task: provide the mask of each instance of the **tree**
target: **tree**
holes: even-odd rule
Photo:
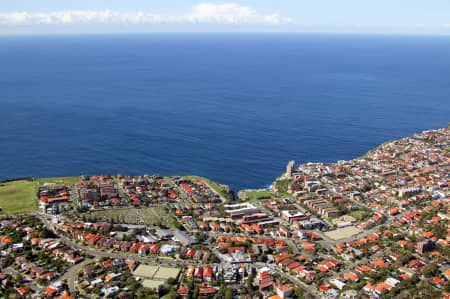
[[[432,265],[428,267],[428,268],[423,271],[423,274],[424,276],[429,278],[437,275],[439,271],[438,266],[436,264],[432,264]]]
[[[249,274],[247,281],[247,286],[249,290],[253,290],[253,284],[254,276],[252,272],[251,274]]]
[[[233,297],[233,289],[229,287],[227,289],[226,287],[225,294],[225,299],[232,299]]]
[[[225,287],[224,284],[221,284],[219,289],[217,293],[217,298],[223,298],[224,296],[225,291]]]
[[[174,291],[172,290],[164,297],[170,299],[174,299],[179,298],[178,294]]]
[[[198,298],[198,296],[199,290],[197,286],[196,285],[193,291],[192,298]]]
[[[175,278],[171,277],[169,279],[168,277],[167,283],[170,285],[174,285],[178,282],[177,281]]]
[[[399,258],[399,265],[402,265],[406,263],[411,259],[412,255],[412,254],[408,252],[404,252]]]
[[[212,254],[209,259],[210,263],[218,263],[220,261],[216,255]]]
[[[168,285],[164,284],[163,284],[158,287],[158,294],[160,298],[167,294],[168,292],[169,294],[170,288]]]
[[[299,299],[304,298],[304,291],[303,289],[299,287],[300,288],[296,288],[294,291],[294,295],[293,298]]]
[[[15,283],[19,284],[21,283],[23,279],[21,274],[19,273],[17,273],[14,278]]]

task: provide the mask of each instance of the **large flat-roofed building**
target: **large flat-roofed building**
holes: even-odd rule
[[[94,188],[80,188],[80,196],[82,200],[97,200],[98,198],[98,193],[96,189]]]
[[[243,224],[247,224],[260,222],[264,222],[274,219],[268,215],[264,213],[256,213],[251,215],[246,215],[242,217],[242,222]]]
[[[197,243],[197,241],[188,235],[181,231],[176,231],[174,235],[174,238],[181,243],[186,246],[191,245]]]
[[[337,209],[332,207],[327,201],[319,199],[315,199],[317,200],[311,200],[305,201],[305,204],[311,208],[317,211],[322,215],[330,218],[337,217],[341,214],[340,213]]]
[[[284,210],[280,213],[282,214],[282,218],[289,222],[291,224],[295,221],[305,220],[306,219],[305,215],[301,212],[298,211]]]
[[[250,215],[252,214],[259,213],[260,209],[248,203],[244,203],[242,204],[226,205],[224,206],[226,210],[225,212],[233,219],[239,219],[246,215]]]

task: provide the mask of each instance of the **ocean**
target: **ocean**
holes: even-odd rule
[[[388,140],[402,138],[424,130],[445,127],[450,120],[450,37],[301,34],[136,34],[132,35],[0,36],[0,179],[28,176],[41,177],[89,174],[161,174],[165,175],[196,174],[230,185],[235,191],[246,188],[265,188],[284,171],[287,161],[308,162],[330,162],[355,158]]]

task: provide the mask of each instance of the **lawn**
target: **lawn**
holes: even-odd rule
[[[248,202],[254,202],[258,201],[267,200],[278,198],[282,198],[284,196],[281,194],[279,194],[267,191],[257,190],[246,190],[242,192],[244,192]]]
[[[352,216],[360,221],[361,221],[368,217],[369,215],[369,213],[365,211],[359,210],[355,210],[357,211],[352,211],[348,214],[351,216]]]
[[[80,177],[78,176],[75,176],[71,177],[61,177],[43,178],[39,178],[35,179],[36,183],[37,181],[40,187],[46,183],[48,183],[58,185],[71,185],[75,183],[80,182]]]
[[[17,214],[28,213],[37,211],[37,191],[35,183],[31,181],[23,180],[14,181],[5,183],[0,183],[0,206],[2,210],[0,214]]]
[[[215,191],[222,197],[227,200],[231,199],[230,196],[220,184],[209,179],[203,177],[192,175],[188,175],[190,176],[182,176],[182,177],[187,179],[194,180],[196,179],[201,180],[205,182]]]
[[[156,280],[144,279],[142,285],[146,288],[154,289],[158,290],[158,288],[159,286],[164,284],[165,282],[166,281]]]
[[[282,180],[277,180],[275,181],[276,189],[279,192],[283,193],[287,193],[289,185],[293,180],[289,180],[286,179]]]

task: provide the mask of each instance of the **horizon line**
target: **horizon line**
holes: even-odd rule
[[[228,35],[232,34],[235,35],[246,35],[251,34],[260,35],[332,35],[373,36],[398,36],[431,37],[450,37],[450,33],[424,33],[390,32],[357,32],[335,31],[142,31],[144,32],[135,31],[125,32],[114,31],[110,32],[54,32],[32,33],[15,32],[13,33],[0,33],[0,37],[4,37],[25,36],[29,37],[36,36],[73,36],[116,35],[153,35],[151,34],[159,35],[164,34],[171,35],[175,34],[186,35],[194,35],[198,34],[201,35],[205,34]]]

